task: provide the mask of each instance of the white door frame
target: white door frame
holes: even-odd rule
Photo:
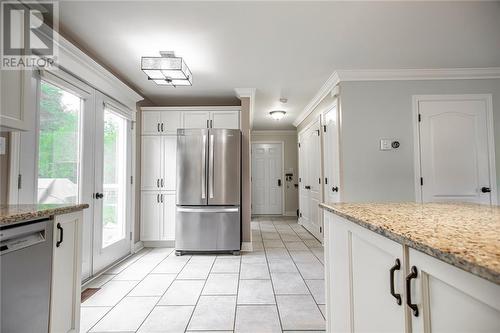
[[[266,140],[262,140],[256,139],[258,140],[252,140],[251,143],[251,148],[253,148],[253,144],[281,144],[281,178],[282,182],[281,191],[282,200],[281,207],[282,215],[285,216],[285,199],[284,186],[285,182],[284,175],[284,141],[275,140],[275,141]],[[251,155],[251,163],[253,159],[253,152]],[[253,192],[253,182],[251,187]]]
[[[478,101],[485,101],[486,109],[488,148],[488,152],[490,175],[491,197],[491,201],[493,204],[497,203],[497,193],[496,172],[495,153],[492,96],[491,94],[441,94],[439,95],[413,95],[412,98],[413,135],[414,143],[414,170],[415,201],[421,203],[423,202],[422,197],[422,188],[420,184],[420,179],[422,175],[420,137],[418,116],[419,112],[419,102],[424,101],[469,101],[473,100]]]

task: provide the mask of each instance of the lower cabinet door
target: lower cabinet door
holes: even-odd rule
[[[77,332],[79,330],[80,318],[81,282],[81,244],[83,216],[82,211],[69,214],[61,215],[57,215],[54,220],[54,238],[52,276],[50,321],[50,332],[57,333]]]
[[[162,234],[162,239],[164,240],[175,241],[175,230],[176,208],[176,198],[175,193],[166,193],[162,194],[163,208]]]
[[[156,241],[161,239],[160,227],[163,220],[163,205],[161,202],[161,196],[160,192],[154,191],[141,191],[141,241]]]
[[[418,311],[417,315],[411,310],[411,324],[413,333],[424,332],[500,332],[500,286],[415,250],[409,249],[409,269],[415,268],[416,276],[410,280],[411,302]]]
[[[333,332],[405,332],[405,315],[402,279],[403,279],[403,246],[386,238],[365,229],[337,216],[330,216],[329,222],[333,221],[333,230],[329,229],[329,234],[335,236],[329,244],[328,265],[327,271],[331,273],[331,300],[333,304],[330,311],[332,311],[331,322]],[[395,262],[399,260],[399,265]]]

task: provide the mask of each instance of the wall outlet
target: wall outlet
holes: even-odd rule
[[[5,155],[6,153],[6,138],[4,137],[0,137],[0,155]]]

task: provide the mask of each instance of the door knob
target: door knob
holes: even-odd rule
[[[104,194],[102,193],[96,193],[95,196],[96,199],[102,199],[104,196]]]
[[[278,185],[280,188],[282,184],[281,179],[278,179]]]
[[[332,192],[338,192],[338,188],[339,187],[336,186],[332,187]]]
[[[482,187],[481,190],[482,193],[490,193],[491,191],[492,190],[488,187]]]

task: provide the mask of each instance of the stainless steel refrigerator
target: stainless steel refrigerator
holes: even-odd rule
[[[225,129],[177,129],[177,188],[176,235],[175,246],[177,255],[181,255],[185,252],[230,252],[239,253],[240,247],[241,214],[240,209],[241,185],[241,130]]]

